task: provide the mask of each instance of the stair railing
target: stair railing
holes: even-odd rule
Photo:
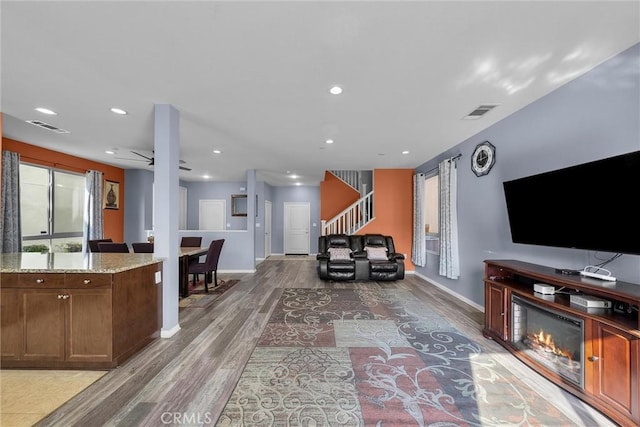
[[[365,196],[359,199],[341,212],[329,221],[322,221],[321,235],[336,234],[354,234],[363,227],[374,219],[373,200],[373,190]]]
[[[361,171],[353,170],[331,170],[330,172],[355,190],[359,192],[361,191],[361,186],[360,188],[362,178],[361,177]]]

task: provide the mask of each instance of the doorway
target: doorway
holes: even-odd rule
[[[305,255],[309,253],[310,241],[309,243],[310,213],[310,203],[302,203],[284,202],[284,250],[285,254]]]
[[[271,255],[271,237],[272,205],[270,201],[265,201],[265,211],[264,222],[265,244],[265,256],[264,254],[265,259]]]
[[[226,220],[226,204],[225,200],[199,200],[199,230],[220,231],[225,230]]]

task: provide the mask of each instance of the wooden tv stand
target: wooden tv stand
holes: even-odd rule
[[[637,313],[640,302],[640,285],[626,282],[606,282],[580,276],[559,274],[554,268],[513,260],[485,260],[485,319],[484,336],[499,343],[527,365],[554,383],[596,408],[622,426],[640,426],[640,318]],[[512,294],[547,309],[582,319],[584,323],[584,389],[569,383],[557,374],[515,347],[511,341],[511,298]],[[624,313],[613,309],[589,309],[571,304],[567,294],[558,294],[542,297],[533,291],[533,283],[542,283],[573,292],[628,304],[632,308]]]

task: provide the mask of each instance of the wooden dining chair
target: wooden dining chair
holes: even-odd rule
[[[181,240],[180,247],[201,247],[202,243],[202,237],[200,236],[184,236]],[[193,279],[194,283],[198,281],[198,274],[196,273],[194,274],[193,275]],[[200,261],[195,259],[190,262],[197,262]]]
[[[202,243],[202,237],[194,236],[186,236],[181,239],[180,247],[200,247]]]
[[[127,244],[118,242],[117,243],[111,242],[101,242],[98,244],[99,248],[99,252],[104,253],[130,253],[129,248]]]
[[[217,286],[217,274],[218,262],[225,239],[221,239],[217,240],[213,240],[210,245],[207,253],[204,262],[194,262],[189,265],[188,274],[193,274],[204,273],[204,278],[205,292],[208,292],[208,285],[213,275],[213,282],[214,287]],[[194,278],[194,285],[195,283],[195,276]]]
[[[104,239],[98,239],[88,240],[88,245],[90,253],[91,252],[100,252],[99,245],[99,243],[104,242],[112,242],[112,238],[108,238]]]
[[[134,242],[136,243],[132,243],[132,248],[134,253],[153,253],[154,251],[154,243],[144,242]]]

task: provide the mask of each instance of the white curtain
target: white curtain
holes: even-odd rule
[[[98,171],[89,171],[86,173],[85,190],[84,221],[83,240],[83,252],[88,252],[88,240],[103,239],[103,212],[102,203],[103,185],[102,172]]]
[[[457,210],[457,174],[456,161],[448,159],[439,164],[440,194],[440,254],[439,275],[452,279],[458,279],[460,274],[458,239]]]
[[[413,178],[414,182],[413,205],[413,233],[412,256],[411,260],[414,265],[422,267],[426,266],[426,249],[425,232],[424,207],[425,175],[423,174],[416,174]]]
[[[20,157],[19,153],[4,151],[2,153],[2,175],[1,198],[0,235],[0,253],[12,253],[21,251],[22,243],[21,226],[20,203],[20,181],[19,177]]]

